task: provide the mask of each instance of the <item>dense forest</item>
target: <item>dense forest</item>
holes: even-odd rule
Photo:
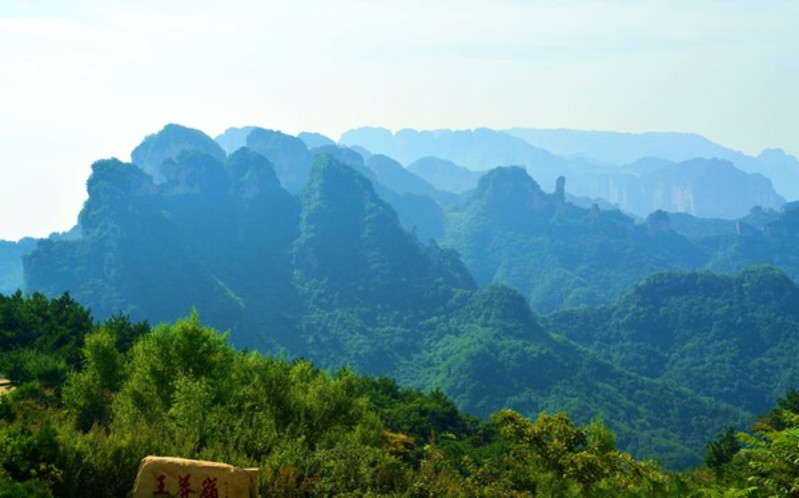
[[[262,489],[322,495],[345,493],[504,495],[519,493],[606,495],[610,492],[643,496],[762,487],[763,493],[794,475],[784,469],[753,471],[772,444],[784,444],[794,427],[799,290],[792,279],[798,277],[799,208],[793,202],[776,209],[753,207],[744,218],[722,220],[656,211],[639,220],[599,200],[571,196],[564,177],[553,179],[554,192],[547,194],[530,174],[534,167],[500,166],[478,175],[445,158],[412,156],[409,166],[359,146],[343,147],[318,134],[289,135],[260,128],[232,129],[214,140],[199,131],[170,124],[134,149],[131,164],[114,159],[96,161],[87,184],[88,195],[75,228],[67,233],[1,245],[0,371],[16,388],[1,401],[9,447],[3,464],[9,489],[79,496],[75,470],[116,497],[129,487],[137,463],[147,452],[214,459],[261,468]],[[459,145],[470,160],[490,160],[493,143],[508,143],[507,156],[560,161],[486,131],[426,138],[431,154]],[[13,291],[23,273],[25,293]]]
[[[202,325],[196,312],[181,320],[152,327],[146,322],[133,323],[121,314],[99,323],[67,294],[55,299],[17,294],[0,297],[0,367],[11,376],[14,387],[0,396],[0,496],[123,496],[130,491],[140,459],[149,454],[174,454],[259,468],[260,496],[326,496],[343,494],[409,496],[675,496],[744,493],[750,496],[792,495],[796,490],[799,419],[799,395],[793,390],[759,418],[749,433],[734,434],[731,427],[707,443],[704,461],[696,470],[667,473],[656,462],[637,460],[616,448],[615,436],[599,419],[579,426],[565,413],[541,413],[531,420],[510,409],[497,411],[484,421],[463,413],[439,390],[424,392],[400,387],[390,378],[361,376],[346,367],[331,374],[304,360],[290,360],[232,348],[226,335]]]
[[[710,395],[755,413],[763,412],[779,396],[797,385],[795,358],[799,357],[799,339],[795,331],[799,329],[799,288],[783,273],[772,267],[750,267],[733,275],[719,275],[708,272],[662,273],[652,275],[617,303],[608,306],[562,310],[547,316],[549,326],[615,364],[649,378],[664,379],[706,395]]]

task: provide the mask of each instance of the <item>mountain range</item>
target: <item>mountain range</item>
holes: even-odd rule
[[[734,218],[745,216],[751,207],[778,208],[788,199],[799,199],[799,161],[777,151],[765,151],[760,161],[732,151],[718,155],[709,154],[715,150],[725,150],[721,146],[696,148],[697,156],[668,154],[666,158],[655,155],[661,150],[655,147],[646,148],[646,143],[636,145],[652,153],[639,156],[631,154],[632,161],[613,164],[592,161],[590,154],[560,156],[522,139],[528,135],[517,129],[512,134],[490,129],[418,131],[406,129],[393,133],[383,128],[358,128],[344,133],[340,141],[342,145],[363,147],[369,151],[388,155],[408,166],[419,159],[434,157],[448,161],[473,171],[484,171],[499,166],[522,166],[543,185],[553,185],[560,175],[568,179],[571,193],[577,196],[604,199],[620,209],[642,218],[657,209],[686,213],[702,217]],[[780,187],[781,196],[775,190],[775,185]]]
[[[758,173],[772,180],[775,189],[779,195],[790,200],[799,200],[799,160],[777,148],[764,150],[756,156],[751,156],[739,151],[719,145],[698,134],[666,132],[629,133],[556,129],[516,128],[504,130],[508,134],[521,138],[532,145],[548,150],[555,154],[566,157],[580,157],[599,164],[617,165],[632,164],[643,158],[659,158],[678,163],[697,158],[726,160],[747,173]]]
[[[790,308],[796,285],[779,270],[745,270],[736,277],[705,277],[710,288],[731,285],[747,293],[721,293],[675,322],[661,323],[651,295],[671,304],[691,299],[678,272],[634,286],[654,270],[707,268],[731,271],[755,262],[770,262],[795,272],[796,210],[753,210],[744,222],[679,218],[699,235],[682,235],[673,229],[669,213],[657,211],[641,223],[617,210],[578,206],[567,200],[565,179],[557,179],[555,193],[547,194],[523,167],[500,167],[481,176],[476,187],[459,195],[438,189],[388,156],[340,147],[308,133],[304,139],[254,127],[232,153],[198,131],[171,124],[145,140],[134,155],[148,160],[146,168],[112,159],[95,162],[87,186],[89,197],[79,216],[80,237],[42,239],[24,258],[25,288],[55,296],[67,291],[102,320],[122,312],[135,320],[170,321],[196,308],[208,323],[229,333],[236,346],[310,358],[327,369],[349,365],[362,373],[393,376],[403,384],[426,389],[441,388],[463,408],[482,417],[504,406],[526,413],[567,410],[582,424],[601,416],[619,434],[619,445],[641,456],[658,456],[669,468],[697,464],[706,442],[726,425],[744,426],[761,406],[780,394],[778,388],[794,384],[799,373],[787,367],[796,349],[790,333],[796,323]],[[662,341],[685,342],[671,327],[695,327],[697,338],[717,339],[703,331],[724,331],[730,316],[711,313],[716,307],[738,309],[766,341],[754,348],[751,327],[729,328],[731,353],[702,356],[703,347],[673,348]],[[774,374],[758,366],[770,361],[782,376],[777,388],[747,400],[745,388],[720,389],[737,370],[737,361],[747,364],[749,380]],[[704,384],[689,372],[698,361],[715,382]],[[659,369],[644,366],[635,356],[656,352]],[[453,166],[438,160],[423,160],[420,165]],[[421,239],[421,231],[438,235],[435,240]],[[556,311],[539,316],[530,309],[531,301],[539,311]],[[570,311],[563,305],[593,305]],[[780,302],[756,296],[784,296]],[[424,227],[407,222],[429,220]]]

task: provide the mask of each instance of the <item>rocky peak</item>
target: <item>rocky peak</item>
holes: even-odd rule
[[[538,216],[551,213],[553,206],[551,200],[541,189],[536,181],[531,178],[523,168],[516,166],[499,167],[490,171],[479,180],[476,195],[485,200],[485,206],[488,211],[512,217],[525,216]]]
[[[175,160],[183,151],[190,150],[198,151],[208,155],[220,161],[224,160],[226,156],[225,151],[212,139],[199,130],[185,127],[175,124],[168,124],[159,132],[148,136],[131,153],[132,161],[144,171],[152,176],[157,184],[164,182],[166,178],[162,170],[163,163],[169,159]]]
[[[248,199],[256,197],[266,192],[273,191],[281,188],[272,164],[263,156],[243,146],[228,157],[227,166],[229,172],[234,193],[243,199]]]
[[[306,185],[310,168],[311,156],[305,143],[297,137],[285,134],[279,131],[260,128],[253,128],[247,137],[247,147],[267,158],[272,164],[279,179],[284,188],[291,192],[296,192]]]
[[[651,234],[656,234],[671,232],[671,222],[668,213],[662,210],[656,210],[647,217],[646,222],[646,226]]]

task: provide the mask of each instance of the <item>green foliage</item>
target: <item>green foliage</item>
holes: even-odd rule
[[[57,349],[62,353],[67,353],[71,363],[77,359],[73,356],[82,343],[82,335],[91,328],[92,321],[88,312],[72,299],[68,292],[57,298],[50,299],[39,293],[24,297],[20,291],[10,296],[0,296],[0,344],[0,349],[7,351],[11,349],[33,347],[43,351],[51,351]]]
[[[752,427],[752,433],[740,433],[733,435],[732,430],[727,430],[708,446],[708,455],[706,459],[706,468],[714,471],[712,479],[703,474],[703,468],[694,474],[694,487],[712,489],[718,494],[724,489],[724,496],[796,496],[799,492],[799,415],[792,411],[779,407],[795,396],[795,391],[791,391],[780,403],[758,419]]]
[[[58,355],[40,352],[33,348],[21,348],[2,355],[3,370],[15,383],[20,384],[35,382],[48,387],[59,385],[64,379],[67,369],[66,361]]]
[[[509,410],[503,410],[494,415],[495,422],[499,425],[501,434],[510,441],[511,449],[506,458],[514,488],[546,495],[575,495],[578,491],[584,494],[609,492],[622,493],[633,491],[637,494],[659,492],[665,487],[665,480],[653,463],[636,462],[630,455],[618,452],[612,444],[612,436],[599,422],[584,428],[577,427],[566,414],[548,415],[542,412],[534,423]]]
[[[792,414],[799,415],[799,390],[791,389],[777,400],[777,405],[770,409],[756,421],[755,428],[781,430],[786,428],[790,424],[787,418]]]
[[[83,352],[84,356],[83,370],[70,372],[67,377],[62,396],[65,406],[76,410],[80,427],[86,430],[93,424],[99,422],[107,422],[112,397],[120,388],[124,379],[124,359],[121,353],[116,349],[116,339],[108,329],[104,327],[86,336]]]
[[[784,415],[788,426],[781,430],[765,428],[756,431],[756,437],[743,433],[738,436],[745,446],[739,453],[739,457],[746,465],[743,473],[749,486],[747,490],[756,496],[796,496],[799,492],[799,415],[788,413]]]
[[[226,336],[202,325],[196,312],[189,317],[136,337],[127,353],[121,353],[114,330],[123,329],[121,317],[97,326],[85,337],[77,369],[69,372],[63,385],[54,385],[64,404],[54,403],[51,394],[31,395],[31,382],[2,397],[5,414],[0,422],[0,496],[86,496],[123,496],[130,490],[140,459],[151,453],[222,461],[261,468],[261,495],[522,496],[532,494],[551,496],[792,496],[799,488],[799,420],[796,391],[790,391],[754,427],[754,435],[724,432],[708,444],[705,466],[693,472],[665,475],[654,462],[637,460],[617,448],[616,435],[598,419],[582,427],[564,412],[552,416],[542,411],[533,422],[510,409],[497,412],[486,422],[462,414],[441,391],[422,392],[402,387],[388,378],[361,377],[346,367],[332,375],[304,361],[287,361],[233,350]],[[505,321],[508,308],[500,306],[495,313],[483,315],[483,327]]]
[[[262,495],[393,495],[514,496],[529,490],[529,481],[549,490],[647,490],[664,479],[655,468],[615,454],[614,437],[599,422],[582,429],[560,414],[553,426],[545,414],[534,425],[517,415],[500,414],[494,422],[482,422],[461,413],[440,390],[427,393],[401,388],[390,379],[362,377],[345,368],[331,375],[302,360],[291,362],[233,350],[224,336],[201,324],[196,313],[185,319],[163,324],[135,339],[127,354],[120,353],[114,330],[119,328],[120,318],[97,327],[86,337],[79,369],[70,372],[62,389],[63,406],[17,394],[23,387],[2,398],[14,415],[0,423],[0,493],[26,492],[33,496],[78,496],[122,496],[131,488],[139,460],[150,453],[225,461],[235,465],[260,467]],[[529,428],[568,441],[566,451],[553,451],[561,443],[532,443],[509,428],[514,424],[526,432]],[[553,478],[551,468],[614,468],[589,481],[572,470],[565,482]],[[522,452],[536,463],[528,476],[517,465]]]
[[[225,378],[230,369],[233,359],[233,353],[227,345],[226,338],[200,325],[198,315],[194,312],[191,317],[173,324],[163,324],[137,342],[131,350],[127,373],[128,381],[122,387],[119,396],[114,399],[114,423],[132,427],[139,420],[145,423],[159,421],[168,413],[178,386],[192,387],[184,381],[181,385],[181,379],[186,376],[190,379]],[[216,386],[216,395],[222,397],[224,386]]]
[[[41,479],[50,486],[58,484],[61,479],[61,469],[56,465],[59,463],[60,449],[55,427],[47,421],[42,427],[35,431],[26,426],[5,428],[0,435],[0,439],[3,443],[0,458],[3,470],[11,478],[16,481],[24,481],[30,479]]]
[[[732,461],[733,457],[740,451],[741,447],[740,442],[736,439],[734,427],[729,426],[715,440],[708,443],[704,463],[705,466],[715,471],[718,480],[722,477],[724,466]]]
[[[384,377],[363,377],[359,381],[358,393],[367,397],[372,405],[380,412],[382,420],[388,430],[412,436],[415,444],[420,446],[441,434],[453,434],[459,437],[468,434],[479,424],[479,420],[461,415],[456,405],[441,390],[435,389],[426,394],[419,391],[400,387],[395,380]]]
[[[0,372],[4,373],[17,385],[34,381],[45,387],[54,387],[63,383],[68,367],[75,367],[80,362],[80,348],[85,334],[90,331],[93,324],[90,314],[66,293],[57,298],[49,299],[39,292],[25,297],[20,291],[8,297],[0,295]]]
[[[22,482],[18,482],[8,479],[0,472],[0,498],[17,498],[21,497],[32,498],[52,498],[53,494],[47,487],[45,483],[38,479],[32,479]]]

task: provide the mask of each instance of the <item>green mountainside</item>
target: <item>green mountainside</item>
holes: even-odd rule
[[[795,360],[799,353],[799,287],[778,269],[764,266],[749,268],[732,275],[720,275],[707,272],[669,272],[652,275],[616,303],[602,307],[569,309],[555,312],[547,317],[549,327],[589,349],[615,365],[649,378],[663,380],[724,401],[753,413],[763,412],[783,393],[799,384],[799,371]]]
[[[699,452],[691,448],[701,448],[707,438],[705,431],[717,433],[727,424],[743,427],[752,415],[710,396],[703,396],[672,383],[655,381],[625,370],[560,336],[545,332],[518,293],[501,286],[491,286],[469,296],[461,296],[453,303],[456,307],[450,314],[437,317],[424,325],[425,340],[418,353],[401,363],[397,378],[405,384],[424,389],[440,388],[468,412],[486,417],[498,407],[507,407],[531,416],[543,410],[554,412],[566,410],[581,424],[600,418],[618,434],[620,446],[641,457],[656,458],[669,468],[682,468],[698,463]]]
[[[747,216],[736,221],[713,220],[655,211],[641,223],[618,211],[579,207],[565,200],[565,180],[558,180],[555,193],[546,194],[524,169],[517,167],[501,167],[490,171],[481,178],[477,188],[463,195],[459,203],[444,211],[444,233],[441,243],[458,251],[479,285],[502,283],[512,286],[526,295],[535,310],[546,312],[565,306],[593,305],[611,302],[653,272],[671,269],[706,269],[722,272],[734,272],[751,265],[768,264],[779,267],[792,278],[799,278],[799,261],[793,248],[799,240],[799,210],[796,203],[787,204],[778,212],[754,207]]]
[[[684,237],[671,230],[665,213],[655,213],[642,225],[618,211],[581,208],[565,201],[563,182],[554,194],[545,194],[538,185],[521,167],[495,168],[481,178],[478,187],[445,213],[445,235],[441,244],[457,249],[481,286],[495,281],[512,286],[527,296],[535,309],[545,311],[565,305],[595,304],[612,300],[648,274],[660,269],[698,267],[704,259],[703,253]]]
[[[226,164],[212,157],[193,151],[183,151],[176,161],[165,163],[165,182],[157,186],[137,167],[114,160],[96,162],[88,184],[89,198],[79,216],[84,235],[79,241],[43,241],[25,258],[27,286],[56,296],[67,290],[90,305],[97,316],[106,317],[121,311],[138,319],[167,320],[197,305],[213,323],[227,323],[233,328],[244,319],[242,295],[249,291],[258,296],[280,295],[282,260],[293,237],[289,229],[295,228],[298,211],[297,201],[281,189],[269,164],[260,156],[244,152],[231,155]],[[255,277],[244,287],[233,292],[225,283],[233,274]],[[262,263],[247,269],[230,263],[236,261],[245,264],[255,259]],[[249,287],[270,278],[269,290]]]

